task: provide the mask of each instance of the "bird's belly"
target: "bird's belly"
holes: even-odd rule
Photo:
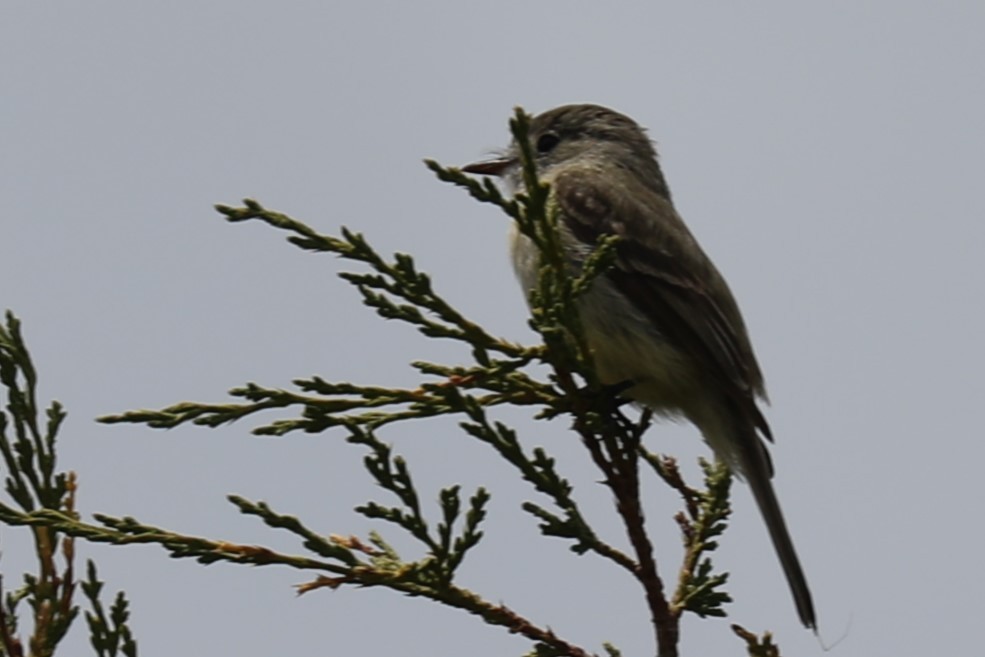
[[[637,310],[603,277],[596,281],[578,303],[586,338],[593,354],[594,364],[601,381],[606,384],[635,383],[625,393],[628,397],[663,414],[676,415],[688,412],[687,405],[700,385],[698,374],[692,361],[677,348],[668,342],[651,320]]]
[[[664,415],[674,416],[682,414],[692,416],[697,409],[690,408],[701,395],[700,373],[692,360],[666,340],[652,320],[637,310],[603,274],[594,281],[590,289],[579,299],[578,304],[586,339],[593,353],[594,365],[602,383],[612,385],[634,382],[624,395]],[[514,227],[511,233],[511,248],[514,267],[522,286],[528,292],[536,286],[540,255],[534,244]],[[579,274],[582,259],[587,256],[588,246],[568,249],[573,275]]]

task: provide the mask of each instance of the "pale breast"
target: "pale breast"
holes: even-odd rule
[[[667,341],[649,319],[633,307],[606,277],[602,276],[594,282],[592,288],[579,299],[579,308],[586,338],[593,353],[596,370],[603,383],[614,385],[630,381],[636,383],[625,395],[665,415],[691,414],[685,406],[685,400],[694,399],[694,393],[701,384],[691,360]],[[539,253],[535,245],[518,231],[514,224],[510,237],[513,266],[526,294],[536,286],[539,267]],[[589,248],[565,233],[562,227],[562,238],[573,272],[577,276]]]

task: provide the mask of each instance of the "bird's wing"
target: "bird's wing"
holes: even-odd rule
[[[697,362],[701,370],[717,382],[731,405],[767,438],[772,440],[769,426],[755,403],[755,396],[765,397],[763,381],[737,305],[723,278],[689,232],[668,198],[656,190],[637,182],[635,175],[621,175],[617,185],[599,186],[596,172],[576,169],[562,172],[551,181],[563,223],[577,240],[593,246],[602,235],[618,235],[616,266],[606,274],[619,290],[673,343]]]

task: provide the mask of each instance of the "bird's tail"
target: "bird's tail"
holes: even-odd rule
[[[771,481],[772,469],[766,448],[757,436],[753,436],[753,441],[743,441],[750,449],[744,450],[746,458],[742,459],[742,473],[747,480],[762,515],[792,593],[801,622],[808,628],[817,631],[817,622],[812,598],[809,587],[787,527]]]

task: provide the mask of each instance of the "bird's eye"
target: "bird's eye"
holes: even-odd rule
[[[560,137],[553,133],[545,133],[539,137],[536,143],[536,148],[539,154],[543,154],[547,153],[554,149],[560,141]]]

